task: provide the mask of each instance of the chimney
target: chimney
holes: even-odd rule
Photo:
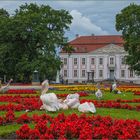
[[[76,38],[80,37],[79,36],[79,34],[76,34]]]

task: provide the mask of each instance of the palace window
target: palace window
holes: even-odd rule
[[[128,71],[131,73],[129,73],[130,75],[128,76],[133,77],[134,77],[134,73],[133,70]]]
[[[86,75],[86,71],[84,70],[82,70],[82,77],[85,77]]]
[[[121,64],[124,65],[126,60],[125,57],[122,57],[121,60]]]
[[[85,65],[85,58],[82,58],[82,65]]]
[[[67,77],[67,70],[64,70],[64,77]]]
[[[99,64],[102,65],[103,65],[103,58],[99,58]]]
[[[114,65],[114,58],[112,57],[110,57],[110,65]]]
[[[123,77],[124,79],[125,75],[125,70],[121,70],[121,77]]]
[[[93,58],[91,58],[91,65],[94,65],[95,63],[95,59]]]
[[[99,77],[103,77],[103,70],[99,70]]]
[[[67,58],[64,58],[64,65],[67,65]]]
[[[77,70],[74,70],[74,77],[77,77],[78,73],[77,75]]]
[[[74,58],[74,65],[77,65],[77,58]]]

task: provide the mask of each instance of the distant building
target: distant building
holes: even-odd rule
[[[125,57],[127,53],[124,49],[123,45],[124,41],[120,35],[113,35],[97,36],[93,35],[89,36],[78,36],[77,34],[75,39],[69,42],[70,45],[73,46],[75,51],[69,56],[68,53],[66,53],[62,51],[60,54],[61,59],[63,62],[63,66],[60,72],[61,77],[69,83],[80,82],[80,83],[84,83],[92,79],[95,81],[112,80],[114,80],[114,76],[118,81],[135,82],[139,82],[139,77],[131,70],[129,70],[129,66],[125,64]]]

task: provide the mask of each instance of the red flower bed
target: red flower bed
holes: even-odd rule
[[[101,102],[94,100],[88,100],[84,99],[80,101],[80,103],[89,102],[93,102],[96,107],[103,108],[101,107],[106,108],[112,108],[123,109],[127,109],[131,110],[134,109],[132,110],[136,109],[138,112],[137,105],[136,107],[128,105],[129,104],[122,104],[115,101],[107,101]]]
[[[15,118],[13,112],[9,110],[6,114],[6,118],[5,118],[0,117],[0,123],[2,124],[4,121],[4,119],[7,120],[8,123],[17,122],[21,124],[24,123],[28,123],[31,121],[36,124],[34,129],[30,129],[28,125],[27,124],[23,124],[20,129],[16,131],[17,137],[19,139],[140,139],[140,122],[136,120],[124,120],[112,119],[111,117],[91,116],[87,116],[83,114],[83,115],[79,116],[75,114],[69,115],[70,116],[66,116],[63,114],[59,114],[57,117],[53,118],[48,115],[44,114],[40,116],[36,115],[36,114],[31,117],[30,117],[26,114],[21,115],[19,118]]]
[[[75,93],[79,94],[80,97],[88,96],[90,95],[86,92],[82,91],[81,92],[77,92]],[[58,97],[63,98],[61,97],[65,97],[70,94],[67,93],[65,94],[57,94]]]
[[[134,95],[140,95],[140,91],[136,91],[138,92],[134,92]]]
[[[74,114],[67,116],[63,115],[65,114],[60,114],[56,117],[51,119],[54,120],[50,122],[47,118],[42,121],[41,117],[39,117],[38,121],[37,121],[34,129],[30,129],[28,125],[24,124],[20,129],[16,131],[17,137],[19,139],[69,139],[140,139],[140,122],[136,120],[120,120],[114,119],[114,121],[111,117],[91,116],[82,115],[80,116]],[[49,123],[50,125],[47,124]]]
[[[11,89],[9,90],[5,93],[10,94],[36,94],[37,93],[36,90],[31,89],[33,90],[29,89],[28,90],[26,89]]]
[[[13,111],[30,110],[39,110],[42,104],[42,102],[40,100],[39,96],[27,96],[23,97],[19,95],[17,96],[11,96],[7,95],[9,96],[0,96],[0,101],[3,102],[9,102],[9,104],[0,105],[0,110],[2,111],[15,110]],[[113,108],[117,108],[126,109],[133,110],[131,109],[139,111],[140,109],[140,107],[138,106],[131,106],[127,104],[120,104],[123,103],[130,103],[134,102],[135,103],[139,103],[140,101],[140,99],[127,100],[123,100],[119,99],[113,100],[102,101],[101,99],[101,101],[97,100],[89,100],[83,99],[79,102],[83,103],[86,102],[92,102],[94,103],[96,107]],[[86,93],[82,94],[80,92],[81,96],[85,96],[87,95]],[[13,102],[17,103],[19,104],[12,104]],[[65,96],[67,95],[69,94],[65,94]]]
[[[6,114],[5,121],[6,123],[10,123],[14,122],[15,118],[15,116],[12,110],[9,110]]]
[[[137,105],[136,108],[137,111],[140,111],[140,105]]]
[[[32,99],[30,100],[34,99],[39,100],[39,96],[28,96],[30,95],[25,96],[17,95],[13,96],[9,95],[3,95],[5,96],[0,96],[0,102],[11,102],[9,103],[13,102],[17,103],[21,103],[26,99]]]

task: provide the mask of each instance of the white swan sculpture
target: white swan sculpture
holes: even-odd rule
[[[114,81],[114,84],[112,84],[112,91],[115,91],[116,94],[121,94],[121,91],[117,89],[117,85]]]
[[[112,91],[116,90],[117,86],[116,82],[115,84],[114,82],[112,85]]]
[[[10,84],[13,80],[14,79],[10,79],[6,86],[4,86],[0,88],[0,92],[3,93],[7,92],[9,89]]]
[[[59,110],[60,109],[59,104],[60,103],[55,93],[45,93],[48,91],[49,85],[48,80],[46,80],[42,82],[42,87],[41,94],[40,98],[43,104],[40,109],[45,109],[47,111],[54,112]]]
[[[95,92],[95,96],[99,99],[101,99],[103,95],[100,89],[100,84],[98,82],[97,87],[98,90]]]
[[[96,97],[99,99],[101,99],[103,95],[100,89],[98,89],[95,93]]]
[[[66,99],[64,101],[65,105],[66,103],[68,107],[71,108],[78,108],[78,107],[80,104],[79,98],[79,94],[75,93],[76,94],[71,94],[67,95]]]

